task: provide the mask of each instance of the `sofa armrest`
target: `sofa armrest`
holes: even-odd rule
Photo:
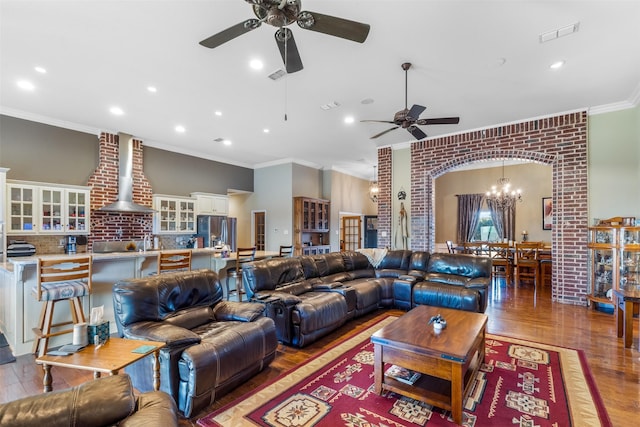
[[[183,346],[188,346],[194,344],[199,343],[201,339],[197,334],[187,329],[174,325],[168,323],[160,322],[145,321],[135,323],[124,329],[124,337],[130,339],[134,339],[156,341],[164,342],[168,347]]]
[[[214,316],[217,321],[236,321],[251,322],[263,316],[264,309],[264,305],[259,303],[247,302],[222,301],[215,305],[213,312]]]
[[[169,426],[178,426],[177,409],[176,405],[172,398],[166,393],[159,391],[154,391],[140,394],[137,400],[136,412],[118,424],[119,427],[158,426]]]
[[[329,290],[343,286],[344,286],[344,284],[340,282],[332,282],[328,283],[322,283],[314,284],[313,286],[313,290],[316,291],[322,291]]]
[[[400,280],[412,283],[413,284],[417,282],[418,280],[422,280],[424,278],[411,275],[401,275],[395,280]]]
[[[477,289],[484,289],[488,287],[491,281],[491,279],[487,277],[480,277],[469,280],[465,285],[466,288]]]

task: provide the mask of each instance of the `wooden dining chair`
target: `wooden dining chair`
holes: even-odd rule
[[[157,272],[158,274],[175,271],[191,271],[192,250],[185,250],[183,251],[162,251],[158,253],[157,260]]]
[[[293,254],[293,245],[280,245],[279,252],[279,257],[291,257]]]
[[[446,243],[448,251],[448,253],[452,254],[455,253],[454,242],[450,240],[447,240]]]
[[[550,250],[544,250],[541,247],[539,251],[540,273],[540,279],[542,286],[551,285],[552,275],[552,255]]]
[[[49,339],[55,336],[73,333],[73,327],[61,329],[66,326],[85,322],[85,316],[82,304],[81,298],[90,295],[92,287],[92,256],[88,256],[58,258],[54,259],[38,258],[36,270],[37,274],[37,283],[32,290],[37,300],[44,303],[42,307],[37,327],[32,329],[36,336],[33,347],[33,351],[39,358],[48,352]],[[54,309],[57,302],[68,301],[70,308],[70,320],[54,323]]]
[[[523,279],[533,281],[534,286],[537,290],[540,280],[539,250],[541,246],[540,242],[524,242],[515,244],[515,285],[518,286]]]
[[[238,298],[238,301],[242,301],[245,293],[242,284],[242,264],[255,260],[256,247],[252,247],[248,248],[237,248],[236,254],[235,267],[227,269],[226,285],[227,299],[228,301],[232,294],[236,294]],[[235,290],[230,290],[230,279],[234,279],[235,285]]]
[[[512,249],[509,243],[503,243],[495,242],[488,245],[490,255],[492,262],[493,273],[497,275],[504,275],[506,283],[510,285],[513,274],[513,258],[511,249]]]

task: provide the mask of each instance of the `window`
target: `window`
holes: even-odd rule
[[[499,237],[495,228],[489,210],[481,210],[477,228],[476,229],[473,238],[476,241],[497,241]]]

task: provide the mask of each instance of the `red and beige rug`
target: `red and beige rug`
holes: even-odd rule
[[[450,413],[427,404],[392,393],[378,395],[373,392],[373,348],[369,338],[374,332],[395,319],[391,315],[364,331],[353,336],[266,385],[197,421],[200,426],[262,426],[285,427],[334,426],[365,427],[435,426],[454,426]],[[581,351],[487,334],[485,363],[476,376],[474,387],[465,402],[463,426],[520,426],[524,427],[563,426],[612,426]]]

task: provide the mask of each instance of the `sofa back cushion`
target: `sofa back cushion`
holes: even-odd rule
[[[124,326],[143,321],[162,321],[186,310],[191,310],[198,307],[210,307],[223,299],[223,292],[217,275],[214,271],[203,269],[191,271],[161,274],[144,278],[123,280],[116,283],[113,287],[113,297],[116,320],[119,325]]]
[[[387,253],[380,263],[377,268],[379,270],[387,269],[398,270],[408,270],[409,266],[410,257],[412,252],[408,250],[392,250],[387,252]]]
[[[342,273],[346,271],[344,260],[340,252],[333,252],[331,253],[311,256],[314,260],[317,267],[319,276],[324,277],[332,275],[339,273]]]
[[[250,299],[256,292],[265,291],[272,291],[284,284],[295,282],[299,282],[304,280],[304,272],[299,257],[288,258],[276,258],[268,259],[246,263],[243,266],[242,278],[245,289],[248,291]]]
[[[420,277],[424,277],[427,271],[430,257],[432,255],[428,252],[424,251],[414,251],[410,257],[409,266],[407,274],[413,276]]]
[[[465,254],[433,253],[430,257],[427,272],[463,276],[470,278],[487,277],[491,276],[492,263],[491,258]]]

